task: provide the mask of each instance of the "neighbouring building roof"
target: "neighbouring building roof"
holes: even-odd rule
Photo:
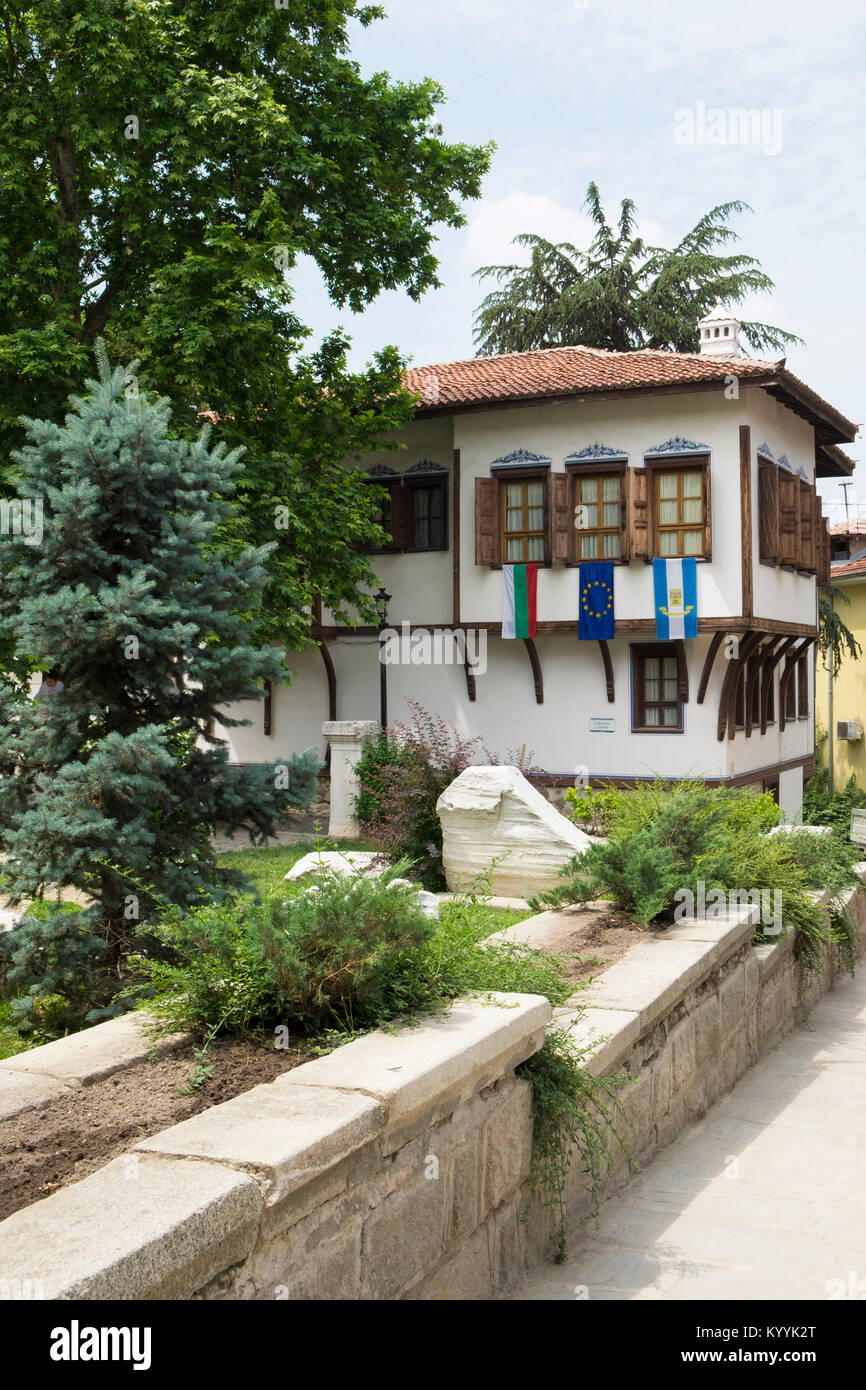
[[[624,353],[586,347],[563,347],[530,352],[477,358],[412,368],[406,372],[405,384],[420,396],[416,412],[421,418],[533,401],[586,395],[710,388],[731,376],[761,387],[814,425],[820,476],[851,473],[854,463],[833,445],[853,441],[858,428],[785,368],[785,358],[772,362],[740,356],[722,357],[647,349]]]
[[[866,519],[859,519],[851,518],[842,522],[836,523],[828,528],[831,536],[855,536],[866,535]]]
[[[866,554],[855,560],[836,562],[831,564],[831,582],[835,583],[838,579],[852,578],[860,576],[866,576]]]

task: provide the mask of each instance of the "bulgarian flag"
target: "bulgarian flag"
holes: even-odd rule
[[[502,638],[534,638],[536,634],[536,601],[538,564],[504,565],[502,572]]]

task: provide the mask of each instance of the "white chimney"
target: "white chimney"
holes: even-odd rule
[[[739,337],[741,329],[741,323],[728,309],[718,305],[699,321],[700,347],[700,355],[717,356],[727,356],[742,355],[743,351]]]

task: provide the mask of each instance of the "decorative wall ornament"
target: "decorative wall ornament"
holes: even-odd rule
[[[645,451],[644,457],[665,456],[677,454],[706,454],[710,452],[709,445],[689,440],[676,435],[664,443]]]
[[[780,467],[789,472],[793,472],[795,471],[785,455],[783,453],[779,458],[777,462]]]
[[[406,476],[412,475],[429,474],[446,474],[448,470],[442,465],[431,460],[424,459],[417,462],[406,471]]]
[[[372,466],[366,470],[366,476],[372,478],[396,478],[400,476],[398,471],[385,464],[380,463]]]
[[[584,448],[578,452],[574,452],[568,455],[565,460],[565,464],[597,460],[628,461],[628,454],[624,452],[596,442]]]
[[[517,467],[529,465],[551,465],[552,460],[547,456],[528,451],[522,448],[518,448],[510,453],[493,460],[491,467]]]
[[[758,456],[766,458],[772,461],[775,461],[775,457],[769,445],[765,442],[758,447],[757,452]]]
[[[798,475],[800,478],[808,483],[810,481],[807,473],[804,467],[802,465],[798,471]]]

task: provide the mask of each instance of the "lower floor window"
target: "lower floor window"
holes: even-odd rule
[[[675,647],[658,643],[632,647],[633,726],[636,731],[683,731],[683,706],[680,698],[678,665]]]

